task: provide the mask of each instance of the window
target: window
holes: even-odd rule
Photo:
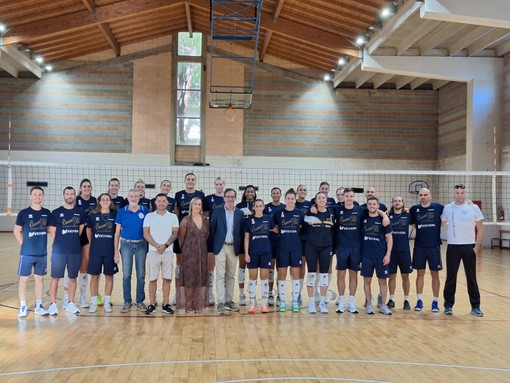
[[[178,52],[177,75],[176,110],[176,144],[197,146],[201,145],[201,116],[202,94],[202,34],[198,33],[194,33],[191,39],[188,32],[180,32],[178,35]]]

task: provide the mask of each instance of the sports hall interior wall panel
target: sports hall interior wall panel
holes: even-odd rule
[[[510,150],[510,54],[507,54],[504,58],[504,88],[503,111],[503,125],[501,141],[501,146],[507,150]]]
[[[466,154],[466,150],[467,98],[467,87],[466,83],[458,83],[452,82],[443,87],[439,91],[438,118],[438,159],[441,161],[449,158],[461,156]]]
[[[0,78],[0,138],[2,149],[6,149],[9,115],[11,119],[12,131],[11,150],[19,150],[127,153],[131,152],[133,76],[133,64],[127,63],[88,72],[74,72],[45,74],[42,79],[10,78]]]
[[[438,110],[437,91],[342,89],[332,90],[330,85],[321,82],[311,85],[281,77],[258,69],[255,80],[255,87],[252,108],[244,113],[244,156],[310,157],[321,158],[390,159],[419,161],[437,159],[437,114]]]

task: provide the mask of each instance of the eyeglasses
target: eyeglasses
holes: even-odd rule
[[[463,190],[465,189],[465,185],[463,184],[458,184],[454,186],[454,189],[463,189]]]

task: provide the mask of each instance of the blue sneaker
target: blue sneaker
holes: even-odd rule
[[[285,312],[286,310],[286,303],[285,301],[281,301],[279,305],[279,311],[281,312]]]
[[[423,309],[423,301],[420,299],[418,299],[415,308],[414,306],[414,311],[422,311]]]
[[[292,303],[292,311],[297,313],[298,311],[299,313],[300,309],[298,302],[294,301]]]
[[[433,301],[432,303],[432,307],[431,311],[434,312],[440,312],[439,305],[438,307],[438,303],[437,301]]]
[[[453,313],[452,307],[445,307],[444,312],[445,315],[452,315]]]
[[[471,311],[471,315],[479,317],[484,317],[484,313],[478,308],[473,308]]]

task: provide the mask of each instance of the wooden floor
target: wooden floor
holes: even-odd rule
[[[17,279],[18,247],[11,233],[0,233],[0,382],[277,382],[321,382],[331,381],[356,382],[510,382],[510,250],[484,250],[478,266],[484,318],[471,317],[463,274],[459,278],[457,300],[452,317],[430,312],[430,278],[426,279],[425,304],[427,309],[423,312],[403,311],[400,284],[397,293],[397,308],[392,316],[357,314],[336,314],[334,303],[329,304],[331,314],[276,313],[248,315],[244,308],[238,313],[222,317],[217,316],[212,309],[203,314],[166,316],[160,314],[149,316],[134,311],[129,314],[120,314],[122,299],[121,275],[116,275],[113,299],[115,312],[105,315],[100,308],[96,314],[69,315],[64,313],[56,317],[36,317],[32,313],[25,319],[17,319]],[[33,302],[33,280],[29,285],[29,302]],[[414,281],[412,277],[412,306],[415,302]],[[357,303],[362,306],[363,296],[358,292]],[[50,280],[46,276],[45,285],[46,291]],[[446,273],[441,272],[442,284]]]

